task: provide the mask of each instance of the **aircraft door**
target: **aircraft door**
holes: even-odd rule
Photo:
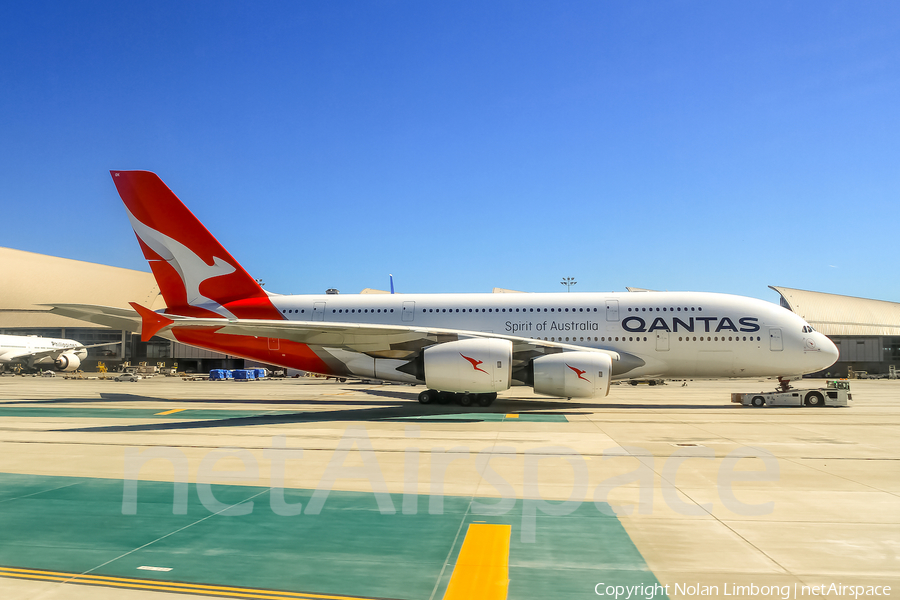
[[[407,322],[411,322],[414,320],[415,310],[415,301],[406,301],[402,303],[402,321]]]
[[[656,331],[656,351],[669,351],[669,331]]]
[[[606,320],[612,322],[619,321],[618,310],[618,300],[606,300]]]
[[[314,321],[324,321],[324,316],[325,312],[326,304],[325,302],[316,302],[314,303],[312,319]]]
[[[779,328],[773,328],[769,329],[770,345],[770,351],[782,351],[783,349],[782,330]]]

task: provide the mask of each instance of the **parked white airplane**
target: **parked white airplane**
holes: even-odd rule
[[[610,379],[756,377],[793,377],[827,368],[838,358],[836,346],[795,314],[773,303],[732,295],[684,292],[515,294],[343,295],[284,296],[266,293],[154,173],[140,171],[112,171],[112,175],[142,249],[169,308],[159,314],[132,302],[134,310],[80,305],[56,305],[54,312],[118,328],[141,330],[144,341],[155,335],[257,361],[323,374],[362,377],[427,385],[418,398],[423,403],[455,399],[461,404],[491,404],[497,393],[517,384],[531,385],[538,394],[562,397],[596,398],[608,395]]]
[[[108,343],[86,346],[74,340],[69,339],[47,338],[35,336],[0,335],[0,369],[5,370],[6,366],[10,364],[22,365],[30,370],[41,365],[53,365],[57,370],[69,372],[76,370],[87,356],[87,348],[118,344],[119,342]]]

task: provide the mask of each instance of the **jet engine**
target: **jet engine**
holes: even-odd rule
[[[575,351],[551,354],[533,360],[533,386],[536,393],[560,397],[596,398],[608,396],[612,366],[612,358],[605,353]]]
[[[55,366],[58,370],[68,372],[74,371],[81,365],[81,359],[74,353],[62,353],[55,361]]]
[[[488,393],[503,391],[510,387],[512,354],[512,344],[509,340],[495,339],[471,339],[443,343],[427,347],[423,352],[425,381],[427,386],[433,389],[447,392]]]

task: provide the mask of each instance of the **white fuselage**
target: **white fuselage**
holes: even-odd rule
[[[286,319],[313,322],[376,324],[435,328],[537,339],[573,346],[609,350],[622,354],[622,360],[613,366],[614,378],[644,378],[796,376],[825,369],[836,361],[839,351],[825,335],[814,331],[801,317],[777,305],[757,299],[724,294],[695,292],[631,292],[625,293],[387,294],[292,296],[272,295],[270,299]]]
[[[54,353],[67,353],[76,355],[82,361],[87,355],[87,351],[80,342],[74,340],[33,336],[0,335],[0,364],[8,363],[29,362],[30,358],[37,354]],[[52,354],[35,358],[32,364],[55,364],[56,358]]]

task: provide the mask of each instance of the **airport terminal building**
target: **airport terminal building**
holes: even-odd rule
[[[176,366],[178,370],[201,373],[213,368],[241,368],[245,366],[243,359],[218,353],[155,337],[148,342],[142,342],[139,335],[129,331],[117,330],[54,314],[44,303],[90,304],[129,308],[129,302],[137,302],[154,310],[165,308],[164,300],[151,273],[49,256],[6,248],[0,248],[0,298],[0,333],[72,339],[87,345],[116,342],[121,344],[88,349],[88,356],[81,369],[93,372],[102,361],[109,371],[114,371],[126,361],[133,365],[145,362],[149,365]]]
[[[166,307],[152,273],[119,268],[0,247],[0,276],[5,284],[0,287],[0,333],[74,339],[86,345],[114,342],[121,344],[89,349],[83,369],[95,370],[100,361],[112,372],[124,363],[175,366],[180,371],[203,373],[215,368],[233,369],[256,365],[242,359],[156,337],[143,343],[139,335],[130,331],[116,330],[51,313],[46,303],[90,304],[129,308],[129,302],[137,302],[154,310]],[[841,351],[838,362],[821,375],[844,377],[851,371],[883,376],[900,367],[900,303],[866,299],[780,287],[769,286],[781,296],[780,304],[802,317],[816,329],[831,338]]]

